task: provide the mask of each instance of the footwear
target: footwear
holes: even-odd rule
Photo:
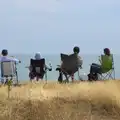
[[[62,73],[59,73],[58,82],[62,83],[63,82],[63,78]]]
[[[61,71],[61,68],[56,68],[56,71]]]

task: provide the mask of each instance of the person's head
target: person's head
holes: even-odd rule
[[[110,56],[110,49],[108,48],[104,48],[104,54]]]
[[[39,52],[38,51],[35,55],[35,59],[37,60],[41,59],[41,56]]]
[[[77,54],[79,54],[80,50],[80,48],[76,46],[73,48],[73,52]]]
[[[4,49],[3,49],[1,54],[3,55],[1,56],[7,56],[8,54],[8,50]]]

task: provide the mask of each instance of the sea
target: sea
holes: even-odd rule
[[[17,68],[19,81],[29,81],[29,75],[28,77],[29,72],[28,68],[25,67],[30,65],[30,59],[33,58],[34,58],[34,54],[13,54],[10,56],[15,56],[17,58],[21,61],[21,63],[17,65]],[[47,73],[47,77],[49,81],[53,80],[57,81],[59,75],[58,71],[56,71],[57,64],[58,65],[60,65],[60,56],[59,54],[57,55],[42,55],[42,58],[45,58],[46,62],[47,65],[51,64],[52,66],[52,71],[48,71]],[[98,59],[99,55],[91,54],[84,54],[79,56],[83,57],[82,58],[83,60],[83,65],[79,72],[80,72],[80,76],[85,78],[82,79],[87,79],[87,77],[86,77],[89,72],[90,68],[90,65],[93,63],[99,63]],[[114,55],[114,59],[115,75],[116,79],[119,79],[120,77],[120,55]],[[77,74],[76,72],[76,76],[77,78]]]

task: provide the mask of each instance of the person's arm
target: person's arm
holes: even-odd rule
[[[21,62],[21,61],[16,58],[12,57],[11,60],[17,63],[17,64]]]
[[[48,65],[45,65],[45,69],[48,69],[50,72],[52,69],[52,65],[50,63],[48,67]]]

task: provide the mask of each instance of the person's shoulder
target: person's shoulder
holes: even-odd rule
[[[79,59],[83,59],[82,58],[79,54],[78,57]]]
[[[16,62],[20,61],[14,57],[8,56],[6,59],[6,60]]]

